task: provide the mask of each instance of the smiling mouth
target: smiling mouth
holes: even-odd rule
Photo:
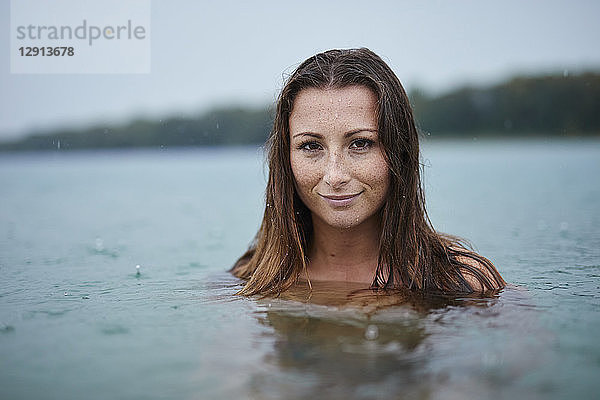
[[[354,194],[336,195],[329,195],[319,194],[322,198],[326,200],[329,204],[335,207],[343,207],[348,205],[363,192],[362,191]]]

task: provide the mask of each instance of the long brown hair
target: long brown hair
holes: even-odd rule
[[[267,144],[269,169],[264,216],[259,230],[248,251],[240,257],[231,270],[233,274],[248,281],[240,293],[245,295],[278,293],[287,289],[296,281],[309,262],[306,255],[312,239],[312,222],[310,212],[297,195],[290,160],[289,118],[297,95],[306,88],[325,89],[361,85],[373,91],[377,98],[378,133],[390,171],[390,183],[389,194],[381,212],[382,218],[378,264],[372,288],[404,288],[440,292],[471,292],[475,288],[465,278],[465,274],[478,282],[480,290],[489,290],[503,287],[505,283],[490,261],[471,251],[456,237],[438,233],[434,230],[426,213],[424,195],[421,185],[419,155],[419,139],[412,112],[406,93],[397,77],[385,62],[368,48],[342,50],[330,50],[310,57],[293,72],[279,95],[273,127]]]

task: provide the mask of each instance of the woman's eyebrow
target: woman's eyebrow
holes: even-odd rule
[[[365,128],[358,128],[360,129],[355,129],[347,132],[344,134],[344,138],[348,138],[354,135],[355,134],[362,132],[371,132],[377,134],[377,129]]]
[[[301,132],[293,135],[292,137],[295,138],[301,136],[306,136],[313,137],[319,139],[323,138],[324,137],[320,134],[313,132],[307,131],[309,132]]]
[[[348,138],[358,133],[363,132],[371,132],[376,134],[378,133],[377,129],[367,128],[359,128],[347,132],[344,134],[344,138]],[[313,137],[318,139],[322,139],[324,137],[321,134],[309,131],[305,132],[300,132],[296,134],[295,134],[291,137],[294,138],[302,136],[306,136]]]

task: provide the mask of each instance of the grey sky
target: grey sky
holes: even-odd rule
[[[492,83],[517,73],[532,73],[569,70],[600,69],[600,23],[600,2],[596,1],[375,1],[304,1],[300,2],[266,1],[261,2],[162,0],[152,0],[151,46],[152,60],[150,74],[119,74],[22,75],[10,73],[9,46],[10,0],[0,0],[0,27],[4,33],[0,41],[0,139],[27,133],[32,129],[48,129],[60,126],[119,122],[136,116],[156,119],[173,114],[193,114],[221,104],[265,104],[273,101],[283,80],[281,75],[315,52],[338,47],[369,47],[387,60],[407,88],[419,86],[437,93],[465,83]]]

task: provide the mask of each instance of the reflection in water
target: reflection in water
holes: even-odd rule
[[[326,283],[313,283],[313,291],[308,291],[305,285],[297,285],[277,299],[266,298],[258,301],[264,308],[255,315],[260,323],[273,328],[275,343],[265,362],[271,369],[255,373],[251,378],[250,389],[254,398],[398,398],[432,398],[432,390],[447,378],[429,365],[436,359],[436,343],[440,338],[430,338],[437,330],[432,324],[442,324],[444,310],[469,309],[471,314],[493,307],[497,300],[495,296],[484,298],[455,298],[436,296],[425,296],[399,292],[392,294],[384,294],[362,289],[352,284]]]

